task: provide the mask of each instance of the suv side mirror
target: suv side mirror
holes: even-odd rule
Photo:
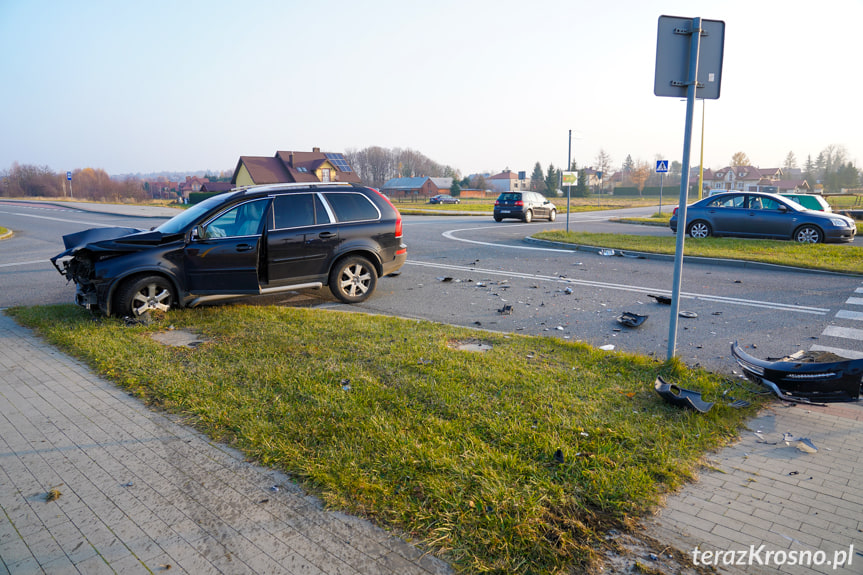
[[[190,240],[196,240],[204,238],[205,233],[202,225],[198,225],[193,228],[190,235]]]

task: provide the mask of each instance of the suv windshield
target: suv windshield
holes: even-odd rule
[[[171,234],[182,233],[187,229],[189,225],[214,208],[223,203],[225,199],[225,195],[222,194],[214,196],[194,205],[181,213],[164,222],[159,226],[154,229],[166,235]]]

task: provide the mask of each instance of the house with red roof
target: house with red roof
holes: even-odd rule
[[[342,153],[326,153],[315,147],[311,152],[289,151],[277,151],[273,157],[241,156],[232,176],[231,182],[235,187],[266,184],[308,182],[345,182],[360,183],[360,178],[353,170]]]

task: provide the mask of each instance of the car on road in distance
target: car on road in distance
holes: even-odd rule
[[[788,193],[782,193],[780,196],[793,200],[808,209],[812,210],[828,212],[832,212],[832,209],[828,202],[821,196],[816,194]]]
[[[362,302],[374,292],[378,278],[397,271],[406,261],[406,247],[402,242],[402,217],[396,208],[377,190],[350,183],[280,184],[242,188],[208,198],[150,230],[127,228],[96,228],[64,236],[65,251],[50,259],[59,272],[76,285],[76,304],[111,315],[137,318],[155,310],[165,311],[174,307],[192,307],[210,301],[328,286],[336,298],[347,303]]]
[[[523,192],[504,192],[499,195],[495,203],[493,216],[495,221],[499,222],[506,218],[516,218],[528,223],[537,218],[546,219],[552,222],[556,220],[556,206],[546,197],[536,192],[525,191]]]
[[[809,210],[792,200],[772,193],[739,191],[723,193],[708,197],[687,206],[686,223],[686,233],[694,238],[713,236],[729,236],[792,240],[803,243],[838,242],[852,242],[856,233],[856,225],[853,219],[842,215]],[[670,229],[676,233],[678,224],[678,211],[676,207],[669,222]]]
[[[439,194],[431,197],[429,200],[429,204],[459,204],[460,200],[459,199],[447,194]]]

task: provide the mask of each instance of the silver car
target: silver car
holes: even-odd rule
[[[852,242],[856,233],[856,225],[854,220],[844,215],[808,210],[796,202],[775,194],[757,192],[728,192],[705,198],[687,207],[686,233],[695,239],[712,236],[729,236],[793,240],[803,243],[838,242]],[[671,230],[676,233],[678,223],[676,207],[669,223]]]

